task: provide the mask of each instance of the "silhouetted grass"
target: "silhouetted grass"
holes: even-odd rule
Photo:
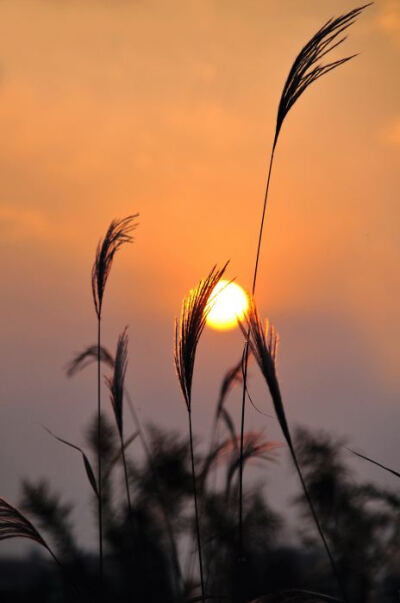
[[[110,225],[103,239],[98,244],[94,263],[92,268],[91,281],[94,305],[97,318],[97,394],[98,437],[99,443],[101,440],[101,367],[101,325],[104,293],[113,262],[115,254],[123,244],[132,242],[133,239],[130,233],[136,228],[137,224],[135,221],[139,214],[135,214],[120,220],[113,220]],[[101,457],[99,454],[98,459],[98,507],[99,529],[99,571],[101,580],[103,575],[103,551],[102,490],[102,472]]]
[[[346,13],[340,17],[329,19],[304,46],[293,63],[283,89],[278,108],[274,139],[270,155],[265,192],[260,223],[252,284],[251,295],[255,295],[265,218],[272,170],[275,152],[282,126],[290,110],[307,88],[318,79],[351,59],[354,55],[326,63],[321,63],[322,59],[341,44],[346,38],[342,35],[354,22],[359,15],[370,4],[365,4]],[[243,458],[243,440],[245,424],[245,407],[247,392],[248,338],[249,333],[247,333],[244,354],[241,423],[241,458]],[[240,463],[239,512],[239,555],[242,556],[243,541],[242,524],[243,474],[243,462]]]
[[[241,327],[246,341],[241,360],[225,375],[217,398],[208,452],[201,455],[195,447],[192,419],[192,386],[197,350],[212,303],[213,290],[227,269],[214,267],[183,300],[180,318],[175,323],[174,361],[188,416],[188,438],[164,432],[153,426],[144,430],[124,384],[128,365],[128,339],[126,327],[120,334],[114,357],[102,343],[101,331],[105,291],[115,255],[122,245],[131,242],[138,214],[112,221],[96,252],[91,278],[94,307],[97,319],[97,343],[76,354],[66,369],[69,377],[93,363],[97,363],[97,410],[88,430],[84,448],[51,433],[54,438],[80,453],[96,509],[99,548],[98,557],[90,557],[82,551],[72,530],[71,505],[63,502],[46,481],[24,480],[21,511],[0,497],[0,540],[20,537],[34,542],[50,554],[74,589],[74,601],[83,594],[83,601],[108,602],[185,603],[210,600],[243,603],[306,601],[346,601],[353,603],[380,603],[395,600],[387,597],[384,587],[394,596],[397,589],[383,584],[398,575],[390,569],[400,534],[400,498],[396,493],[355,481],[343,458],[343,444],[323,434],[314,435],[302,428],[293,437],[286,416],[276,369],[277,335],[273,327],[263,327],[254,302],[266,210],[274,155],[282,126],[291,108],[311,84],[355,55],[323,63],[326,57],[345,40],[344,34],[364,9],[366,4],[326,23],[305,45],[293,63],[280,98],[257,243],[250,309]],[[255,358],[269,390],[276,416],[304,492],[294,500],[302,515],[301,548],[282,546],[283,518],[271,508],[262,483],[256,481],[243,497],[243,469],[246,463],[263,461],[263,473],[283,444],[268,440],[261,429],[245,432],[248,362],[250,354]],[[235,384],[242,385],[240,433],[225,402]],[[105,366],[112,372],[106,379],[115,421],[111,422],[101,407],[101,366]],[[47,602],[71,600],[71,590],[49,582]],[[335,598],[336,586],[314,530],[309,528],[310,512],[342,592],[342,599]],[[125,399],[131,411],[136,430],[126,438]],[[399,477],[399,473],[361,454],[355,454]],[[129,454],[139,440],[145,455]],[[219,468],[221,484],[209,477]],[[199,572],[193,569],[198,557]],[[35,600],[28,592],[27,601]]]
[[[196,527],[202,599],[205,600],[204,580],[199,516],[193,444],[192,419],[192,383],[197,347],[206,323],[207,314],[211,308],[209,302],[216,285],[221,279],[226,268],[226,264],[222,269],[213,268],[205,279],[201,280],[197,286],[183,300],[180,320],[176,322],[175,347],[175,364],[179,381],[188,413],[190,449],[193,481],[193,494],[194,498]]]

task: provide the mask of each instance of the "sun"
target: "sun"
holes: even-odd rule
[[[248,296],[243,288],[239,285],[233,282],[226,280],[220,280],[215,287],[210,297],[209,304],[206,310],[207,314],[206,321],[209,326],[215,329],[222,330],[228,330],[237,326],[237,320],[243,319],[249,305]]]

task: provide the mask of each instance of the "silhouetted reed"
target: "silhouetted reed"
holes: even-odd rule
[[[204,581],[198,505],[193,445],[192,420],[191,414],[192,396],[192,383],[197,347],[206,323],[207,313],[212,307],[209,303],[213,290],[224,274],[227,264],[219,270],[214,266],[207,277],[199,282],[196,288],[190,291],[189,295],[183,299],[180,320],[176,320],[175,337],[175,350],[174,357],[178,378],[188,413],[190,449],[192,470],[196,527],[202,599],[205,600]]]
[[[14,507],[2,498],[0,498],[0,540],[18,537],[23,538],[27,538],[34,541],[48,550],[52,554],[46,542],[28,519]]]
[[[121,455],[123,466],[126,490],[128,507],[130,514],[132,510],[125,453],[125,449],[123,435],[123,405],[125,382],[125,378],[127,366],[127,349],[128,343],[127,326],[118,339],[113,372],[112,377],[107,377],[106,382],[110,391],[110,398],[115,417],[121,445]]]
[[[356,55],[352,55],[341,59],[323,64],[319,62],[346,39],[345,35],[340,37],[355,21],[360,14],[369,4],[365,4],[346,13],[339,17],[329,19],[304,46],[296,58],[291,68],[283,89],[278,107],[277,117],[274,138],[270,155],[265,192],[261,216],[252,284],[251,293],[255,295],[261,247],[274,156],[281,128],[288,113],[295,103],[310,85],[324,75],[348,61]],[[243,452],[243,437],[245,425],[245,408],[247,392],[247,379],[248,347],[246,338],[244,354],[241,423],[241,456]],[[240,471],[239,500],[239,549],[243,547],[242,521],[243,477],[243,466],[241,462]]]
[[[218,443],[218,428],[220,420],[224,420],[231,434],[232,438],[236,438],[236,434],[232,420],[225,408],[225,403],[228,396],[234,385],[242,382],[242,369],[243,361],[241,357],[238,363],[228,370],[223,379],[220,389],[215,411],[212,429],[212,432],[210,444],[210,451],[212,451]]]
[[[364,603],[371,600],[380,602],[384,597],[377,594],[375,599],[371,594],[376,591],[376,581],[383,569],[398,553],[400,521],[400,498],[397,492],[388,491],[356,479],[348,465],[345,445],[344,441],[324,432],[315,433],[303,428],[296,430],[294,439],[296,454],[316,510],[335,555],[350,603]],[[309,518],[307,498],[299,496],[295,499],[304,519]],[[315,539],[308,528],[308,522],[303,522],[302,538],[304,542],[313,544]]]
[[[252,353],[263,375],[271,395],[276,416],[286,441],[307,500],[316,526],[330,561],[344,600],[346,600],[346,594],[340,574],[323,531],[311,497],[304,479],[297,457],[287,421],[276,371],[276,361],[278,338],[275,328],[267,323],[265,331],[253,299],[251,299],[248,312],[245,317],[246,327],[241,324],[243,333],[247,340]],[[243,467],[243,451],[241,447],[241,463]]]
[[[368,5],[364,5],[326,23],[303,48],[292,65],[281,95],[269,163],[258,238],[249,310],[241,326],[245,340],[242,358],[225,376],[218,396],[208,453],[201,455],[195,451],[192,418],[192,384],[198,345],[213,301],[212,292],[227,268],[215,268],[183,300],[181,314],[175,325],[174,360],[180,386],[188,414],[189,437],[181,439],[151,427],[145,433],[125,386],[128,357],[127,328],[119,335],[115,357],[102,345],[101,332],[104,294],[115,254],[123,244],[132,242],[137,214],[112,222],[97,249],[91,276],[92,293],[97,320],[97,344],[88,347],[74,357],[67,367],[68,377],[97,362],[97,413],[88,433],[90,452],[47,431],[60,442],[80,453],[88,481],[93,491],[98,525],[99,571],[91,572],[90,563],[81,569],[83,581],[96,577],[98,600],[186,603],[211,600],[225,600],[237,603],[263,601],[340,601],[334,597],[302,588],[302,579],[287,580],[286,567],[273,549],[281,524],[280,517],[270,509],[259,484],[255,484],[247,497],[243,498],[243,468],[249,461],[270,461],[281,444],[264,438],[260,431],[245,432],[245,406],[247,397],[247,371],[250,354],[254,356],[270,392],[275,413],[302,486],[302,494],[296,501],[311,516],[327,554],[344,599],[353,603],[365,603],[382,568],[382,559],[393,557],[400,528],[398,517],[400,500],[396,493],[376,488],[370,484],[354,484],[340,458],[342,444],[311,435],[302,429],[293,440],[287,420],[276,369],[278,337],[272,326],[262,324],[254,302],[263,233],[274,155],[283,123],[294,104],[313,82],[351,59],[354,55],[324,63],[323,59],[344,41],[344,33]],[[46,482],[25,481],[23,485],[23,508],[55,546],[56,555],[36,528],[19,510],[0,498],[0,540],[18,537],[28,539],[45,548],[62,569],[65,561],[81,555],[72,533],[69,515],[71,508],[53,494]],[[242,384],[240,436],[226,404],[227,396],[235,384]],[[101,364],[111,369],[111,376],[106,379],[116,424],[101,412]],[[115,465],[122,460],[128,512],[116,486]],[[137,431],[125,439],[124,412],[125,398],[131,410]],[[145,460],[128,456],[128,448],[139,436],[145,453]],[[187,550],[188,572],[181,572],[178,553],[182,537]],[[198,580],[193,578],[191,539],[196,563],[197,546],[201,593],[198,597]],[[207,478],[220,464],[224,466],[222,486]],[[359,453],[355,454],[399,477],[399,473]],[[107,574],[103,570],[103,539],[107,546]],[[186,504],[193,495],[194,515],[187,516]],[[220,443],[219,424],[225,425],[225,439]],[[283,577],[270,567],[272,557]],[[314,551],[316,560],[321,555],[319,545]],[[318,574],[317,564],[312,564],[312,575]],[[325,567],[318,579],[325,580]]]
[[[97,362],[98,354],[98,346],[97,345],[92,345],[86,348],[81,352],[75,354],[71,361],[66,365],[66,373],[68,377],[72,377],[94,362]],[[114,368],[114,359],[110,352],[102,345],[100,348],[100,362],[112,369]]]
[[[136,219],[139,214],[134,214],[120,220],[113,220],[110,225],[103,240],[100,241],[97,247],[94,263],[92,269],[91,281],[93,298],[97,319],[97,348],[98,352],[97,365],[97,405],[98,427],[98,440],[101,441],[101,422],[100,418],[101,412],[101,325],[103,302],[106,284],[110,273],[115,254],[122,245],[134,241],[131,232],[137,227]],[[102,474],[101,457],[99,454],[98,459],[98,493],[99,547],[99,569],[101,578],[103,574],[103,532],[102,509]]]
[[[137,432],[127,440],[138,437],[142,445],[146,458],[149,470],[153,478],[153,483],[164,518],[169,538],[176,579],[177,588],[181,585],[182,579],[176,544],[172,526],[167,512],[165,506],[165,501],[161,494],[159,486],[159,477],[153,461],[152,454],[137,412],[128,390],[125,387],[125,395],[130,412]],[[97,345],[90,345],[82,351],[75,354],[71,361],[67,364],[66,371],[67,376],[72,377],[93,363],[97,361]],[[101,345],[101,362],[114,371],[115,362],[114,358],[107,348]],[[120,452],[117,456],[117,460],[121,457]],[[124,446],[126,449],[126,441]],[[110,471],[111,467],[107,469]]]
[[[65,572],[65,568],[49,545],[30,521],[16,508],[2,498],[0,498],[0,541],[11,538],[22,538],[32,540],[47,550],[47,551],[59,567],[64,574]],[[77,595],[77,591],[75,585],[71,583],[72,587]]]

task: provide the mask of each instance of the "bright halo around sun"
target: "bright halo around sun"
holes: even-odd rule
[[[236,283],[225,280],[220,280],[215,287],[210,297],[206,320],[207,324],[214,329],[223,330],[228,330],[237,326],[237,319],[242,320],[244,317],[249,305],[248,297],[244,289]]]

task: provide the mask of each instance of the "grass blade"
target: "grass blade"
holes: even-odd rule
[[[347,449],[355,455],[375,465],[400,478],[400,473],[376,461],[366,456],[351,449]]]
[[[83,461],[86,474],[89,482],[97,498],[99,497],[99,494],[96,479],[92,467],[88,458],[84,451],[78,446],[72,443],[71,443],[64,439],[59,437],[52,432],[48,428],[44,426],[44,429],[54,438],[60,442],[76,450],[81,453]]]

